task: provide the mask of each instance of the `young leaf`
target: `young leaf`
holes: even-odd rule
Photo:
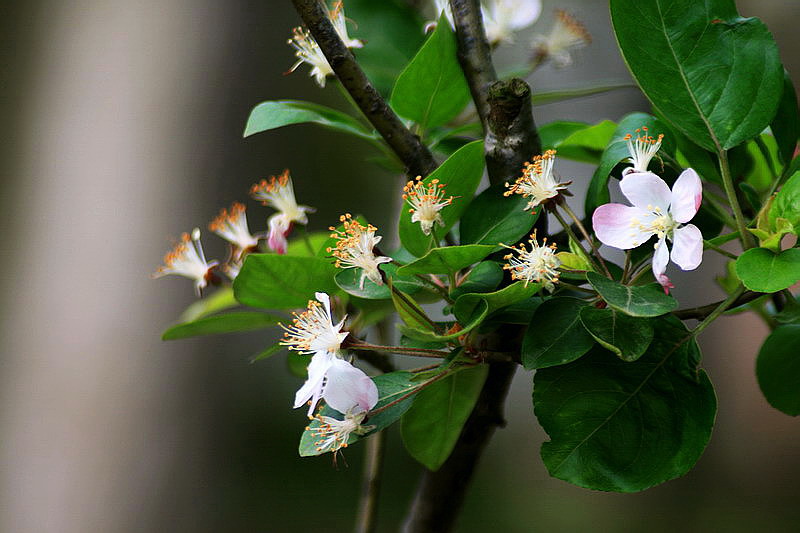
[[[594,344],[594,340],[581,323],[580,312],[587,304],[579,299],[568,297],[556,297],[543,302],[535,311],[524,336],[521,353],[523,366],[528,370],[566,364],[583,356]]]
[[[600,345],[614,353],[624,361],[634,361],[642,355],[651,343],[654,335],[654,331],[650,319],[634,317],[629,316],[614,309],[599,309],[587,306],[580,311],[580,319],[586,329]]]
[[[768,336],[760,350],[756,364],[756,372],[760,388],[768,402],[775,408],[789,415],[794,416],[800,415],[800,357],[798,357],[798,347],[800,347],[800,324],[779,326]]]
[[[488,245],[471,244],[459,246],[452,246],[432,249],[420,259],[401,267],[397,271],[398,276],[412,276],[416,274],[450,274],[480,261],[496,249],[497,245]]]
[[[797,97],[794,86],[788,72],[784,70],[784,82],[783,93],[775,117],[770,125],[772,131],[778,144],[779,152],[780,157],[784,165],[788,165],[792,160],[800,134],[800,117],[798,113],[798,104]]]
[[[753,248],[743,253],[736,261],[736,274],[747,288],[754,291],[769,293],[776,292],[787,288],[800,280],[800,248],[795,248],[786,250],[777,254],[764,248]]]
[[[294,100],[277,100],[263,102],[255,107],[251,112],[247,122],[243,136],[247,137],[254,134],[282,127],[288,125],[306,123],[315,123],[331,129],[345,132],[365,139],[374,140],[378,137],[371,131],[367,129],[356,119],[344,113],[325,106],[309,102]]]
[[[305,307],[310,299],[314,298],[314,292],[324,292],[335,295],[339,290],[333,279],[338,270],[327,260],[316,257],[298,257],[274,254],[249,254],[240,272],[233,283],[234,295],[240,303],[253,307],[272,309],[289,309]]]
[[[162,340],[174,340],[197,336],[215,334],[238,332],[256,330],[276,325],[281,320],[277,316],[256,312],[249,312],[243,311],[209,316],[193,321],[179,324],[169,327],[162,335]]]
[[[417,394],[413,404],[401,420],[401,432],[404,444],[409,454],[430,470],[436,471],[450,455],[465,423],[476,403],[488,373],[488,365],[479,365],[474,367],[463,369],[429,386]]]
[[[423,130],[444,124],[453,118],[464,108],[470,97],[469,89],[456,56],[456,43],[455,36],[447,19],[443,15],[435,30],[397,79],[391,94],[391,107],[401,116],[414,121],[421,126]]]
[[[447,234],[455,223],[459,220],[469,204],[482,177],[484,168],[483,143],[479,141],[474,141],[461,148],[452,155],[424,180],[425,185],[434,179],[438,179],[440,183],[446,185],[446,195],[455,197],[452,204],[443,208],[440,213],[445,226],[434,225],[433,231],[440,238]],[[399,234],[402,245],[411,253],[419,258],[428,252],[433,237],[424,235],[420,227],[420,223],[411,223],[412,214],[406,209],[402,209],[399,224]]]
[[[777,227],[777,220],[781,218],[785,219],[793,226],[795,235],[800,233],[800,172],[795,172],[781,188],[776,195],[768,214],[769,223],[773,228]]]
[[[593,287],[603,298],[609,306],[631,316],[638,317],[651,317],[660,316],[673,310],[678,306],[677,302],[672,296],[665,294],[661,286],[655,283],[643,286],[626,286],[593,272],[587,272],[587,279]]]
[[[601,155],[604,149],[612,139],[617,125],[613,122],[609,120],[604,120],[596,124],[588,126],[572,133],[554,145],[553,148],[557,149],[559,157],[592,164],[599,164]]]
[[[541,456],[551,476],[585,488],[604,491],[635,492],[683,475],[696,463],[709,440],[716,413],[716,399],[712,385],[704,372],[696,368],[700,357],[699,349],[681,322],[672,316],[655,320],[655,337],[647,352],[636,362],[625,362],[598,347],[582,358],[568,365],[540,370],[535,373],[533,398],[535,415],[551,439],[541,447]]]
[[[782,91],[783,71],[775,42],[766,26],[759,19],[739,17],[732,0],[653,0],[647,3],[636,0],[611,0],[611,15],[615,33],[622,53],[635,79],[655,108],[696,143],[712,151],[731,148],[759,134],[774,117]],[[647,43],[643,46],[642,35],[647,35]]]
[[[468,209],[463,215],[460,226],[460,236],[462,244],[483,244],[495,246],[499,243],[513,244],[530,232],[538,217],[541,209],[534,214],[524,208],[529,201],[521,195],[513,195],[507,198],[503,193],[508,189],[502,184],[497,184],[486,189],[473,200]]]

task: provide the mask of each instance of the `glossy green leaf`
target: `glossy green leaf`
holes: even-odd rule
[[[180,322],[191,322],[203,317],[216,313],[223,310],[238,306],[239,304],[234,297],[232,287],[221,287],[214,292],[194,302],[186,308],[180,317]]]
[[[503,278],[503,269],[497,262],[491,261],[484,261],[475,266],[458,286],[451,290],[450,294],[451,298],[456,299],[463,294],[472,293],[484,293],[493,291],[499,285]]]
[[[700,358],[699,349],[681,322],[672,316],[655,320],[655,337],[646,353],[636,362],[624,362],[599,346],[580,359],[568,365],[539,370],[535,373],[533,398],[535,415],[550,438],[541,448],[541,456],[551,476],[579,486],[595,490],[625,492],[639,491],[680,476],[689,471],[700,457],[710,437],[716,413],[716,399],[713,388],[705,372],[696,368]]]
[[[418,260],[401,267],[397,271],[398,276],[411,276],[417,274],[451,274],[480,261],[496,249],[497,245],[468,244],[468,245],[434,248]]]
[[[587,279],[594,288],[607,303],[611,307],[631,316],[640,317],[651,317],[660,316],[673,310],[678,306],[677,302],[672,296],[665,294],[661,286],[655,283],[642,286],[626,286],[593,272],[587,272]]]
[[[599,309],[587,306],[581,310],[580,319],[585,328],[600,345],[614,353],[624,361],[634,361],[642,355],[651,343],[654,335],[654,330],[650,319],[629,316],[614,309]]]
[[[315,232],[307,235],[307,238],[300,236],[288,242],[286,255],[299,256],[319,256],[328,257],[329,255],[323,247],[328,243],[330,236],[330,232]]]
[[[784,165],[789,164],[792,160],[798,141],[800,134],[800,115],[798,112],[798,104],[797,97],[793,83],[788,72],[784,70],[784,80],[783,93],[775,117],[770,125],[772,131],[778,144],[779,154]]]
[[[361,287],[361,269],[350,268],[339,271],[334,278],[337,285],[347,293],[360,298],[376,300],[379,299],[391,299],[391,292],[387,284],[378,285],[368,279],[364,279],[363,287]],[[422,282],[412,277],[403,277],[397,276],[398,267],[394,264],[389,263],[380,265],[379,268],[386,273],[387,276],[392,278],[394,284],[397,288],[405,293],[412,294],[418,291],[423,287]]]
[[[580,299],[568,297],[556,297],[545,301],[535,311],[524,336],[521,353],[523,366],[530,370],[565,364],[580,358],[594,345],[594,339],[581,323],[580,316],[581,310],[588,304]]]
[[[488,373],[488,365],[477,365],[457,372],[429,386],[417,394],[413,404],[401,421],[401,432],[404,444],[409,454],[430,470],[435,471],[442,465],[452,452],[464,424],[475,406]]]
[[[332,129],[345,132],[363,138],[373,140],[377,138],[375,134],[362,125],[358,120],[344,113],[322,105],[309,102],[294,100],[277,100],[273,101],[267,101],[257,105],[251,112],[244,131],[244,137],[293,124],[314,123]]]
[[[179,324],[169,327],[162,335],[162,340],[174,340],[203,335],[250,331],[277,325],[280,320],[277,316],[256,312],[243,311],[209,316],[193,321]]]
[[[419,341],[432,342],[451,342],[468,333],[480,325],[489,313],[489,308],[488,303],[484,300],[480,300],[473,311],[468,323],[463,324],[459,324],[459,328],[454,331],[448,333],[438,334],[431,332],[429,328],[425,329],[408,325],[399,325],[398,328],[402,334],[408,337]]]
[[[488,315],[498,310],[530,298],[536,294],[541,290],[541,285],[536,283],[526,283],[519,281],[507,286],[497,291],[489,293],[470,293],[459,296],[453,308],[454,314],[460,323],[468,323],[476,309],[482,310],[482,306],[478,307],[481,301],[485,301],[488,306]]]
[[[654,0],[647,2],[636,0],[611,0],[611,15],[615,33],[624,58],[638,84],[656,109],[691,139],[708,150],[729,149],[757,135],[768,126],[775,114],[782,91],[783,71],[776,45],[767,27],[759,19],[739,17],[732,0]]]
[[[378,395],[379,399],[373,411],[377,410],[389,404],[398,400],[419,386],[418,382],[413,381],[415,374],[404,371],[395,371],[372,378],[378,389]],[[364,420],[363,425],[367,427],[367,431],[361,435],[351,434],[347,444],[350,445],[368,436],[384,429],[396,421],[410,408],[415,397],[409,397]],[[315,418],[306,428],[300,439],[299,454],[304,457],[319,455],[326,452],[318,452],[316,442],[320,438],[313,433],[321,426],[319,420]],[[343,419],[342,414],[326,405],[321,410],[320,415]]]
[[[528,200],[520,195],[514,195],[506,197],[503,193],[507,190],[504,184],[497,184],[486,189],[473,200],[469,208],[463,215],[460,226],[461,244],[485,244],[494,246],[500,243],[512,245],[529,233],[538,218],[540,209],[534,214],[525,209]]]
[[[434,179],[438,179],[440,183],[446,185],[446,195],[455,197],[452,204],[443,208],[440,213],[444,223],[444,227],[434,225],[434,232],[441,240],[461,217],[472,199],[483,174],[484,166],[483,145],[482,141],[475,141],[464,146],[452,155],[423,181],[427,184]],[[432,237],[424,235],[418,223],[411,223],[411,215],[407,209],[402,209],[399,224],[399,234],[402,245],[411,253],[418,257],[422,256],[431,248]]]
[[[465,107],[470,97],[469,89],[456,56],[456,40],[452,28],[443,16],[435,30],[397,79],[391,94],[391,106],[400,116],[414,121],[421,126],[423,130],[444,124],[453,118]]]
[[[233,283],[234,295],[240,303],[253,307],[272,309],[289,309],[305,307],[310,299],[314,298],[315,291],[336,294],[339,290],[333,279],[337,270],[329,260],[316,257],[301,257],[273,254],[249,254],[245,260],[243,267]]]
[[[401,319],[407,326],[424,331],[431,331],[433,327],[433,322],[415,300],[410,296],[396,289],[391,291],[391,295],[392,301]]]
[[[585,122],[565,121],[556,121],[540,125],[538,129],[543,150],[554,149],[566,138],[575,133],[590,127],[591,125]]]
[[[553,148],[557,150],[559,157],[572,160],[594,164],[599,164],[602,153],[611,140],[615,132],[617,124],[609,120],[603,120],[603,121],[572,133],[565,138],[559,141]]]
[[[769,293],[776,292],[789,287],[800,280],[800,248],[789,249],[779,253],[775,253],[763,248],[753,248],[743,253],[736,261],[736,274],[747,288],[754,291]]]
[[[272,356],[286,349],[286,346],[276,343],[257,354],[251,358],[250,362],[253,363],[270,358]]]
[[[786,219],[793,227],[796,234],[800,233],[800,172],[796,172],[781,188],[776,195],[768,214],[769,223],[775,229],[779,218]]]
[[[768,336],[760,350],[756,364],[756,372],[760,388],[768,402],[775,408],[789,415],[794,416],[800,415],[800,324],[779,326]]]

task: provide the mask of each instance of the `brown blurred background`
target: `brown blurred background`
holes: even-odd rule
[[[282,76],[294,59],[285,41],[297,20],[288,1],[216,0],[66,1],[4,2],[2,13],[3,96],[2,193],[3,258],[0,405],[0,532],[168,531],[348,531],[353,523],[363,447],[351,447],[336,468],[328,456],[301,460],[295,452],[305,413],[289,409],[299,379],[289,376],[282,356],[252,365],[247,360],[272,340],[263,333],[162,343],[159,334],[194,299],[189,281],[148,279],[174,236],[206,222],[233,200],[244,200],[251,182],[290,167],[302,202],[318,207],[310,229],[323,230],[342,211],[362,212],[378,226],[388,227],[397,204],[393,176],[367,160],[376,154],[364,143],[310,126],[296,126],[242,140],[241,133],[250,108],[265,99],[298,98],[346,108],[336,88],[318,89],[302,69],[290,76]],[[477,473],[459,531],[672,531],[796,531],[800,523],[796,484],[800,473],[800,422],[771,409],[760,395],[753,374],[754,357],[767,329],[752,315],[722,319],[702,336],[705,364],[717,388],[720,405],[717,426],[707,452],[690,475],[637,495],[618,495],[586,491],[549,478],[537,454],[544,435],[531,415],[531,375],[519,371],[507,407],[508,427],[497,433]],[[595,40],[568,69],[541,68],[530,80],[537,91],[595,82],[630,80],[611,33],[606,1],[545,1],[542,19],[516,46],[500,51],[498,61],[509,66],[524,56],[531,33],[546,32],[554,7],[570,8],[587,25]],[[411,497],[420,469],[402,450],[398,431],[390,431],[380,531],[395,531]],[[536,121],[617,119],[629,111],[649,109],[635,89],[536,109]],[[800,83],[796,28],[800,18],[800,3],[792,0],[740,0],[740,12],[763,18],[775,34],[786,65]],[[709,255],[700,271],[676,277],[676,295],[685,306],[710,301],[720,296],[711,279],[723,264]],[[584,184],[592,169],[577,164],[560,169]],[[251,227],[263,228],[267,211],[250,203]],[[218,240],[205,238],[208,255],[220,256],[224,250]],[[398,47],[413,47],[422,33],[412,33]]]

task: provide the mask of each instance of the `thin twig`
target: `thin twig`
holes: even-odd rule
[[[344,345],[347,349],[359,351],[363,350],[370,351],[378,351],[399,354],[410,355],[422,357],[432,357],[443,358],[449,356],[450,352],[446,351],[431,349],[409,347],[397,346],[386,346],[359,342],[357,343]]]
[[[371,533],[375,531],[377,524],[377,518],[378,504],[381,482],[382,467],[387,433],[383,431],[379,431],[366,439],[365,448],[364,473],[362,479],[361,495],[355,533]]]
[[[672,314],[682,320],[693,319],[697,319],[701,320],[706,318],[711,314],[722,304],[729,299],[701,306],[673,311]],[[763,293],[748,291],[744,291],[728,307],[737,307],[743,305],[763,296]]]

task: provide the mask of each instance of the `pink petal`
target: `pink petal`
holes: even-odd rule
[[[291,224],[281,215],[275,215],[269,218],[269,224],[268,246],[274,251],[279,254],[285,254],[288,243],[286,237],[291,229]]]
[[[311,399],[311,404],[308,411],[308,415],[311,416],[319,400],[323,393],[324,383],[324,379],[335,357],[333,354],[325,352],[318,352],[312,358],[307,368],[308,378],[301,388],[296,392],[294,408],[298,408]]]
[[[665,213],[668,211],[671,198],[671,193],[668,185],[661,178],[650,172],[644,173],[630,173],[620,182],[620,186],[623,193],[626,197],[634,206],[647,211],[653,211],[656,207],[660,208]]]
[[[366,411],[370,410],[378,401],[378,391],[376,385],[364,372],[345,361],[336,358],[327,373],[327,381],[323,396],[328,405],[341,413],[345,413],[357,406]]]
[[[636,247],[648,240],[652,233],[643,232],[632,224],[634,219],[641,219],[651,216],[640,208],[611,203],[600,206],[593,212],[592,221],[595,233],[602,243],[618,249],[628,249]]]
[[[662,277],[668,281],[668,279],[664,275],[669,258],[669,251],[666,243],[666,239],[662,237],[656,245],[655,251],[652,262],[652,269],[654,276],[663,286]]]
[[[669,294],[670,289],[674,288],[674,284],[670,280],[665,274],[661,274],[657,279],[658,283],[663,287],[665,294]]]
[[[673,240],[673,244],[671,252],[671,260],[683,270],[694,270],[699,266],[702,260],[703,248],[703,239],[701,231],[695,225],[689,224],[681,228],[674,230]]]
[[[677,222],[685,223],[691,220],[697,212],[702,202],[702,183],[697,173],[693,169],[689,168],[682,172],[674,184],[672,191],[671,205],[670,210],[673,217]]]

